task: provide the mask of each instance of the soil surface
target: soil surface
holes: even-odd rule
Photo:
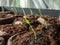
[[[56,17],[53,17],[53,16],[48,16],[49,15],[39,16],[39,15],[26,15],[27,16],[21,15],[21,16],[15,16],[14,20],[12,22],[11,24],[3,24],[3,25],[0,25],[0,37],[3,37],[5,39],[5,43],[7,45],[8,44],[8,45],[60,45],[60,21],[56,19]],[[24,17],[26,17],[28,19],[36,34],[36,36],[37,38],[35,40],[34,33],[30,27],[30,25],[25,22],[25,18]],[[12,14],[7,14],[6,19],[7,17],[11,17],[12,16]],[[16,36],[15,34],[17,34]],[[14,16],[13,16],[14,17]],[[14,35],[15,35],[15,36]],[[8,43],[9,43],[9,44]]]

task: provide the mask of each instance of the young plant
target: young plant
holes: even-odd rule
[[[26,24],[28,24],[33,32],[34,34],[35,39],[37,39],[36,35],[36,31],[35,33],[34,29],[30,23],[30,21],[25,17],[27,16],[24,17],[25,19]]]
[[[13,4],[11,9],[13,10],[13,11],[15,15],[17,15],[17,11],[15,6],[14,8]]]
[[[31,8],[30,9],[31,15],[33,15],[33,12]]]
[[[32,25],[31,25],[29,20],[27,19],[26,14],[24,10],[20,4],[20,8],[21,7],[24,14],[24,19],[25,23],[29,25],[34,34],[34,38],[36,39],[36,33],[33,28]]]
[[[2,4],[1,9],[2,7],[2,12],[4,12],[4,6]]]
[[[43,21],[44,21],[44,25],[46,29],[48,27],[47,23],[45,19],[41,18],[42,20]],[[39,8],[38,10],[40,14],[41,16],[42,14],[42,9]],[[43,25],[43,22],[41,22],[42,23]]]
[[[39,8],[38,11],[41,16],[42,14],[42,9]]]
[[[4,7],[2,5],[2,12],[4,12]]]

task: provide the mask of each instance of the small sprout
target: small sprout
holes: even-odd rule
[[[40,17],[41,18],[36,19],[42,24],[44,24],[45,28],[47,28],[47,24],[46,20]],[[42,14],[42,9],[39,8],[38,10],[40,14],[41,16]]]
[[[15,15],[17,15],[17,11],[15,7],[10,8],[12,9]]]
[[[4,7],[2,5],[2,12],[4,12]]]
[[[2,12],[4,12],[4,5],[2,3],[1,9],[2,7]]]
[[[22,16],[24,17],[26,23],[30,25],[30,21],[26,18],[26,15]]]
[[[30,23],[28,19],[25,19],[25,22],[30,25]]]
[[[42,9],[39,8],[38,10],[40,15],[42,15]]]
[[[30,21],[26,18],[26,16],[25,12],[21,5],[18,5],[22,8],[24,15],[24,19],[25,23],[29,25],[34,34],[35,40],[36,38],[36,33],[33,28],[31,24],[30,25]]]
[[[37,40],[36,33],[33,28],[32,25],[31,25],[29,20],[27,19],[25,19],[25,23],[29,25],[31,29],[34,33],[35,40],[36,38]]]
[[[22,9],[24,15],[26,15],[25,11],[24,10],[21,5],[19,5]]]
[[[15,8],[12,4],[11,6],[12,6],[11,10],[12,9],[15,15],[17,15],[17,13],[16,6]]]
[[[33,13],[32,9],[30,9],[31,15],[33,15]]]
[[[30,21],[26,18],[26,14],[24,17],[25,19],[25,23],[29,25],[34,34],[35,39],[37,39],[36,34],[36,33],[33,28],[31,24],[30,25]]]

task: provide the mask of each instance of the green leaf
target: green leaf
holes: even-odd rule
[[[30,21],[27,19],[25,19],[25,22],[28,24],[30,24]]]

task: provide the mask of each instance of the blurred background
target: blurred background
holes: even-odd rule
[[[60,0],[0,0],[0,6],[6,6],[13,7],[11,6],[19,7],[19,4],[21,4],[23,8],[38,8],[47,9],[51,9],[60,10]]]

